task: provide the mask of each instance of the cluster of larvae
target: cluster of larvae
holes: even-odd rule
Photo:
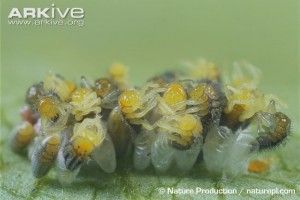
[[[118,164],[125,160],[130,161],[136,170],[145,170],[150,167],[154,167],[156,171],[163,173],[173,169],[185,173],[192,169],[196,162],[204,162],[207,170],[225,177],[233,177],[243,173],[247,167],[249,159],[255,153],[272,148],[280,144],[288,135],[290,131],[291,120],[283,113],[278,110],[281,104],[275,96],[264,94],[257,88],[261,73],[258,69],[247,63],[234,64],[231,75],[221,77],[220,70],[212,63],[201,59],[198,63],[187,63],[185,72],[175,71],[168,71],[149,79],[140,87],[131,87],[127,81],[127,68],[121,64],[112,65],[105,76],[91,81],[82,76],[79,84],[65,79],[60,75],[52,73],[47,74],[43,81],[33,84],[27,91],[25,99],[26,103],[20,113],[23,121],[14,131],[11,146],[13,151],[26,154],[31,162],[33,175],[37,178],[45,177],[51,168],[55,168],[60,182],[66,184],[73,182],[83,165],[92,162],[97,163],[104,172],[110,173],[114,172]]]

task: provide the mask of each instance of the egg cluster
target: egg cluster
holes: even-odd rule
[[[22,124],[16,127],[11,144],[12,149],[16,152],[27,154],[31,162],[33,175],[38,178],[44,177],[54,165],[61,183],[71,183],[85,163],[92,161],[96,162],[105,172],[110,173],[114,172],[119,162],[125,159],[130,160],[136,170],[144,170],[153,166],[157,172],[164,172],[173,169],[183,172],[188,172],[196,162],[204,162],[208,170],[226,177],[232,177],[242,173],[247,167],[249,158],[254,154],[263,150],[270,149],[278,145],[286,138],[290,131],[291,120],[284,114],[278,110],[282,104],[274,95],[266,95],[257,88],[261,74],[259,70],[250,64],[244,63],[234,64],[231,75],[221,76],[220,70],[213,63],[201,60],[195,63],[187,63],[185,72],[175,71],[168,71],[151,78],[141,87],[131,87],[127,81],[127,68],[121,64],[115,64],[110,67],[105,77],[99,78],[92,82],[82,76],[79,85],[54,73],[47,74],[43,81],[32,85],[27,91],[25,99],[26,105],[21,109]]]

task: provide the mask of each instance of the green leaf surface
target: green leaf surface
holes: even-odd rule
[[[185,198],[206,199],[239,199],[242,197],[248,199],[254,199],[258,198],[267,199],[277,199],[283,197],[293,199],[300,198],[300,161],[295,150],[300,146],[300,138],[292,135],[286,145],[273,152],[265,153],[259,158],[272,158],[272,163],[271,168],[268,172],[259,175],[253,174],[247,174],[230,181],[221,181],[212,174],[208,173],[201,162],[197,163],[191,173],[186,175],[169,174],[167,175],[156,174],[152,169],[145,172],[137,172],[129,167],[125,167],[112,174],[105,174],[96,166],[90,166],[83,169],[80,173],[77,180],[71,185],[66,187],[61,186],[56,179],[54,170],[52,170],[48,176],[39,180],[35,180],[32,176],[29,161],[24,157],[15,154],[10,151],[8,143],[10,133],[5,137],[1,138],[1,151],[2,153],[0,162],[1,180],[0,195],[6,199],[156,199],[160,198],[167,199],[187,199]],[[236,189],[239,194],[168,194],[168,189],[192,189],[196,192],[197,188],[209,189],[213,188],[218,189],[224,188]],[[296,194],[291,195],[251,194],[247,194],[246,190],[256,188],[277,189],[292,189],[296,191]],[[9,133],[12,127],[7,124],[1,128],[1,133]]]

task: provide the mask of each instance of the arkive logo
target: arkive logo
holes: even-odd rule
[[[35,19],[43,19],[41,18],[52,19],[57,18],[64,19],[68,17],[75,19],[80,19],[84,18],[85,13],[83,8],[76,7],[70,8],[62,8],[56,7],[53,3],[50,7],[42,8],[26,7],[22,9],[14,8],[11,9],[8,15],[9,20],[10,19],[26,19],[30,18]]]

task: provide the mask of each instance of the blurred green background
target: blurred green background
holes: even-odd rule
[[[178,66],[182,61],[193,60],[203,57],[215,62],[221,67],[228,67],[236,60],[247,60],[262,69],[264,76],[261,86],[268,92],[276,94],[284,100],[290,107],[289,112],[299,121],[299,67],[297,49],[299,42],[299,28],[298,0],[250,0],[246,1],[234,0],[225,1],[215,0],[191,0],[187,1],[177,0],[141,0],[65,1],[46,1],[34,0],[28,1],[2,0],[1,24],[1,69],[2,99],[4,107],[16,110],[15,104],[23,98],[24,92],[30,84],[42,78],[46,72],[50,70],[60,73],[71,79],[78,79],[81,74],[91,77],[99,77],[112,62],[119,61],[130,67],[130,76],[134,83],[140,83],[144,78],[163,70]],[[8,25],[7,18],[8,13],[12,7],[49,7],[52,3],[61,8],[72,7],[82,7],[85,11],[85,23],[84,27],[64,26],[26,26]],[[300,127],[295,123],[296,128]]]
[[[81,75],[93,78],[103,75],[107,67],[114,62],[121,62],[130,68],[130,77],[134,84],[140,84],[148,77],[166,69],[179,68],[182,61],[194,61],[201,57],[217,63],[220,68],[227,69],[237,60],[246,60],[260,68],[264,74],[261,86],[265,92],[275,94],[289,106],[285,111],[293,120],[293,134],[300,134],[300,116],[299,47],[300,43],[299,36],[299,1],[295,0],[186,0],[112,0],[92,1],[73,0],[48,1],[34,0],[27,1],[11,0],[1,0],[1,123],[2,129],[1,134],[5,136],[1,143],[7,143],[7,135],[11,127],[19,121],[18,111],[23,102],[24,94],[28,86],[34,82],[42,79],[49,70],[60,73],[69,79],[78,80]],[[54,2],[57,7],[63,8],[70,7],[82,7],[85,11],[85,25],[81,27],[75,26],[23,26],[9,25],[7,17],[11,7],[48,7]],[[299,162],[294,159],[298,150],[294,150],[285,161],[292,163],[289,168],[281,168],[287,177],[289,172],[283,170],[289,169],[295,172],[299,170]],[[298,146],[299,137],[291,137],[291,150]],[[14,163],[14,158],[3,157],[1,163]],[[291,181],[295,183],[300,180],[294,174],[290,173]],[[20,169],[29,172],[27,161]],[[283,149],[282,155],[286,155],[290,150]],[[211,180],[207,179],[210,185]],[[6,180],[10,180],[8,175]],[[293,176],[296,181],[292,181]]]

